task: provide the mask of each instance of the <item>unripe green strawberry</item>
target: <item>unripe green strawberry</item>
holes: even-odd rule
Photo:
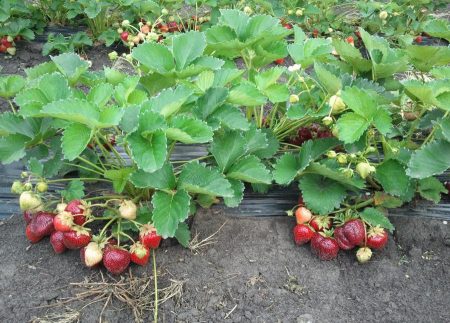
[[[23,184],[19,181],[14,181],[11,187],[11,192],[15,194],[21,194],[24,190]]]
[[[356,169],[357,173],[364,179],[366,178],[372,173],[376,171],[375,167],[366,162],[361,162],[357,164]]]
[[[331,150],[326,153],[326,154],[328,158],[333,159],[337,157],[337,155],[335,151]]]
[[[31,183],[29,182],[27,182],[23,184],[23,190],[26,191],[31,191],[33,187]]]
[[[295,94],[291,94],[289,98],[289,102],[291,103],[295,103],[299,102],[299,96]]]
[[[344,154],[338,154],[337,159],[338,163],[341,164],[346,164],[347,162],[347,156]]]
[[[346,106],[341,97],[337,95],[333,95],[329,100],[329,104],[332,109],[332,113],[335,114],[337,114],[345,110]]]
[[[327,116],[326,118],[325,116],[322,120],[322,123],[327,126],[331,125],[333,122],[333,118],[329,116]]]
[[[303,10],[299,9],[297,9],[295,13],[297,17],[298,16],[299,17],[303,15]]]
[[[48,190],[48,186],[46,182],[39,182],[36,186],[36,190],[41,193],[46,192]]]
[[[113,52],[108,53],[108,56],[110,60],[116,60],[118,57],[118,53],[115,51],[111,51]]]

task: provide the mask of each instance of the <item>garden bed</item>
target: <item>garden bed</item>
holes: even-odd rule
[[[295,322],[310,318],[315,322],[384,321],[445,322],[450,320],[448,309],[450,255],[449,250],[450,227],[437,220],[400,217],[390,218],[397,229],[386,250],[375,255],[373,261],[363,265],[358,264],[353,253],[341,253],[335,262],[323,262],[313,256],[307,246],[297,247],[289,236],[294,220],[288,217],[266,218],[230,218],[225,211],[200,211],[194,220],[193,233],[199,232],[201,240],[214,233],[225,223],[214,239],[216,243],[205,247],[196,255],[180,246],[167,248],[163,245],[157,254],[160,289],[170,285],[169,278],[185,282],[180,300],[172,299],[161,305],[160,316],[162,322],[209,322],[213,321],[246,322]],[[98,271],[85,268],[78,262],[79,252],[71,252],[55,257],[48,243],[30,246],[24,235],[22,219],[18,215],[0,224],[0,256],[3,260],[0,269],[0,287],[2,294],[0,301],[0,322],[26,322],[36,317],[61,313],[69,309],[81,312],[81,322],[97,321],[104,302],[96,303],[79,310],[93,298],[55,307],[45,307],[87,290],[70,285],[91,277],[93,281],[103,281]],[[104,310],[104,322],[131,322],[132,312],[129,307],[118,311],[124,304],[116,300]],[[151,275],[151,267],[132,268],[133,276],[140,277]],[[145,311],[144,318],[148,322],[153,314]],[[101,269],[107,280],[114,281]]]

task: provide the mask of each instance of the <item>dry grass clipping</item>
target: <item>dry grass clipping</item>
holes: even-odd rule
[[[53,304],[43,307],[65,307],[69,304],[81,304],[79,310],[60,314],[53,313],[41,318],[36,318],[32,323],[43,323],[50,322],[67,323],[78,322],[75,318],[75,312],[80,316],[83,310],[93,304],[98,303],[103,303],[101,312],[99,316],[99,322],[103,322],[103,314],[108,307],[115,301],[122,305],[118,310],[131,309],[136,322],[143,322],[145,312],[151,312],[154,308],[154,300],[155,292],[153,286],[153,277],[146,275],[142,277],[133,276],[130,270],[129,275],[123,275],[117,279],[111,276],[106,276],[100,271],[100,280],[97,274],[90,277],[85,277],[85,281],[74,283],[68,285],[75,290],[74,295],[60,300]],[[177,300],[181,298],[185,281],[169,279],[170,285],[164,288],[158,289],[158,305],[162,304],[168,300],[173,298]],[[48,320],[50,317],[56,318],[53,320]],[[66,314],[71,313],[71,315]]]
[[[218,230],[209,236],[201,240],[199,240],[199,234],[196,232],[195,236],[192,238],[189,244],[189,250],[195,254],[197,254],[201,252],[201,250],[205,248],[206,246],[211,245],[217,243],[217,240],[213,238],[217,235],[227,222],[226,220],[219,228]]]

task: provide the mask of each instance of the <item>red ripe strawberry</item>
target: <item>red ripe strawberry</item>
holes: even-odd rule
[[[53,223],[53,219],[55,214],[47,212],[42,212],[42,211],[36,213],[29,225],[34,235],[42,237],[48,236],[53,232],[55,231]]]
[[[372,228],[368,231],[366,245],[371,248],[374,249],[380,249],[384,248],[387,243],[388,239],[388,235],[386,231],[380,227],[378,226]]]
[[[130,247],[130,258],[132,262],[138,265],[145,266],[148,262],[150,256],[150,252],[149,248],[138,242]]]
[[[32,221],[33,217],[33,213],[32,213],[29,211],[24,211],[23,214],[24,221],[28,224]]]
[[[107,270],[113,274],[117,275],[122,273],[128,268],[130,261],[130,255],[128,251],[118,247],[114,246],[110,246],[104,250],[103,257],[103,264]]]
[[[423,40],[422,36],[418,36],[415,38],[415,42],[419,44],[421,44]]]
[[[350,250],[354,248],[356,246],[349,242],[344,233],[344,228],[343,226],[339,226],[335,228],[334,233],[335,240],[336,240],[340,248],[344,250]]]
[[[325,130],[326,129],[322,129],[317,132],[317,138],[329,138],[333,137],[333,135],[331,131],[327,129]]]
[[[159,27],[159,31],[162,33],[167,33],[169,30],[168,26],[163,24],[160,26]]]
[[[354,38],[351,36],[350,36],[346,38],[346,42],[350,44],[354,44]]]
[[[179,28],[177,22],[171,21],[173,22],[168,22],[167,27],[169,32],[173,33],[174,32],[179,31]]]
[[[365,238],[365,233],[366,233],[364,224],[361,220],[357,219],[352,219],[354,220],[347,221],[343,226],[344,231],[343,232],[348,241],[355,246],[362,244]]]
[[[7,47],[2,44],[0,44],[0,53],[5,53],[7,51]]]
[[[71,230],[73,225],[74,225],[74,218],[71,213],[64,211],[63,212],[56,215],[53,220],[53,223],[56,231],[67,232]]]
[[[74,219],[74,223],[78,225],[83,225],[86,221],[86,216],[89,215],[90,211],[89,207],[84,201],[80,200],[72,200],[72,201],[68,203],[65,209],[65,211],[66,211],[72,214]]]
[[[31,228],[31,224],[28,224],[26,227],[26,231],[25,231],[27,239],[32,243],[36,243],[40,241],[43,237],[44,236],[37,235]]]
[[[129,41],[128,40],[129,34],[127,31],[123,31],[120,35],[120,38],[125,42]]]
[[[157,234],[156,229],[153,225],[149,224],[146,224],[141,227],[139,237],[140,242],[145,246],[150,249],[154,249],[158,248],[161,241],[162,237]]]
[[[301,245],[305,244],[309,242],[313,236],[315,232],[313,231],[309,225],[303,224],[298,224],[294,227],[293,232],[294,236],[294,240],[297,245]]]
[[[286,23],[282,25],[284,26],[283,27],[289,30],[293,28],[293,27],[290,23]]]
[[[296,137],[290,139],[290,141],[292,144],[300,146],[305,142],[313,138],[313,135],[310,129],[306,127],[301,127],[303,128],[298,129]]]
[[[56,231],[52,233],[50,237],[50,242],[55,252],[55,253],[59,254],[64,252],[66,249],[65,244],[64,246],[63,239],[64,233],[59,231]]]
[[[312,34],[314,38],[317,38],[319,34],[319,31],[316,29],[314,29]]]
[[[331,260],[337,257],[339,250],[339,246],[335,239],[331,237],[327,237],[324,233],[314,233],[314,234],[311,240],[311,248],[312,252],[318,256],[322,260]]]
[[[284,63],[284,58],[280,58],[278,59],[277,59],[273,62],[278,65],[283,65]]]
[[[324,216],[315,216],[309,223],[316,232],[320,232],[324,230],[325,229],[330,229],[332,225],[332,220],[330,217]]]
[[[355,34],[359,39],[361,39],[361,34],[359,30],[357,30],[356,29]]]
[[[5,36],[1,39],[0,43],[1,41],[1,44],[7,48],[8,48],[12,47],[12,43],[8,41],[6,36]]]
[[[91,235],[89,231],[88,232],[85,228],[79,227],[73,227],[71,231],[65,232],[64,233],[63,241],[65,246],[69,249],[78,249],[88,245],[91,239]]]

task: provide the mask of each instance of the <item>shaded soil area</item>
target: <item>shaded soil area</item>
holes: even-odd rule
[[[199,234],[200,240],[220,230],[209,242],[213,242],[195,253],[180,246],[171,246],[166,241],[156,254],[160,290],[170,285],[175,281],[183,282],[182,293],[159,306],[159,322],[305,322],[309,320],[313,322],[449,322],[448,299],[450,292],[450,256],[449,248],[450,226],[439,220],[425,220],[415,217],[395,217],[391,219],[398,229],[390,239],[386,250],[376,253],[368,264],[358,265],[353,252],[341,252],[336,260],[329,262],[321,261],[311,254],[309,246],[298,247],[293,243],[291,235],[294,219],[286,217],[254,218],[232,218],[218,209],[199,211],[193,222],[192,231]],[[91,298],[58,306],[55,303],[84,291],[69,284],[91,277],[91,281],[101,281],[100,271],[108,281],[113,281],[104,270],[89,270],[81,265],[77,250],[55,256],[47,239],[38,244],[30,246],[25,237],[23,220],[17,215],[0,224],[0,260],[0,322],[27,322],[46,315],[56,315],[70,310],[75,311],[80,322],[97,322],[104,305],[103,301],[81,308],[95,299]],[[102,313],[103,322],[131,322],[135,320],[131,309],[113,297]],[[151,263],[142,269],[132,265],[131,271],[134,277],[152,277]],[[139,316],[146,321],[152,321],[153,314],[150,309]],[[153,281],[149,285],[149,301],[153,301]]]

